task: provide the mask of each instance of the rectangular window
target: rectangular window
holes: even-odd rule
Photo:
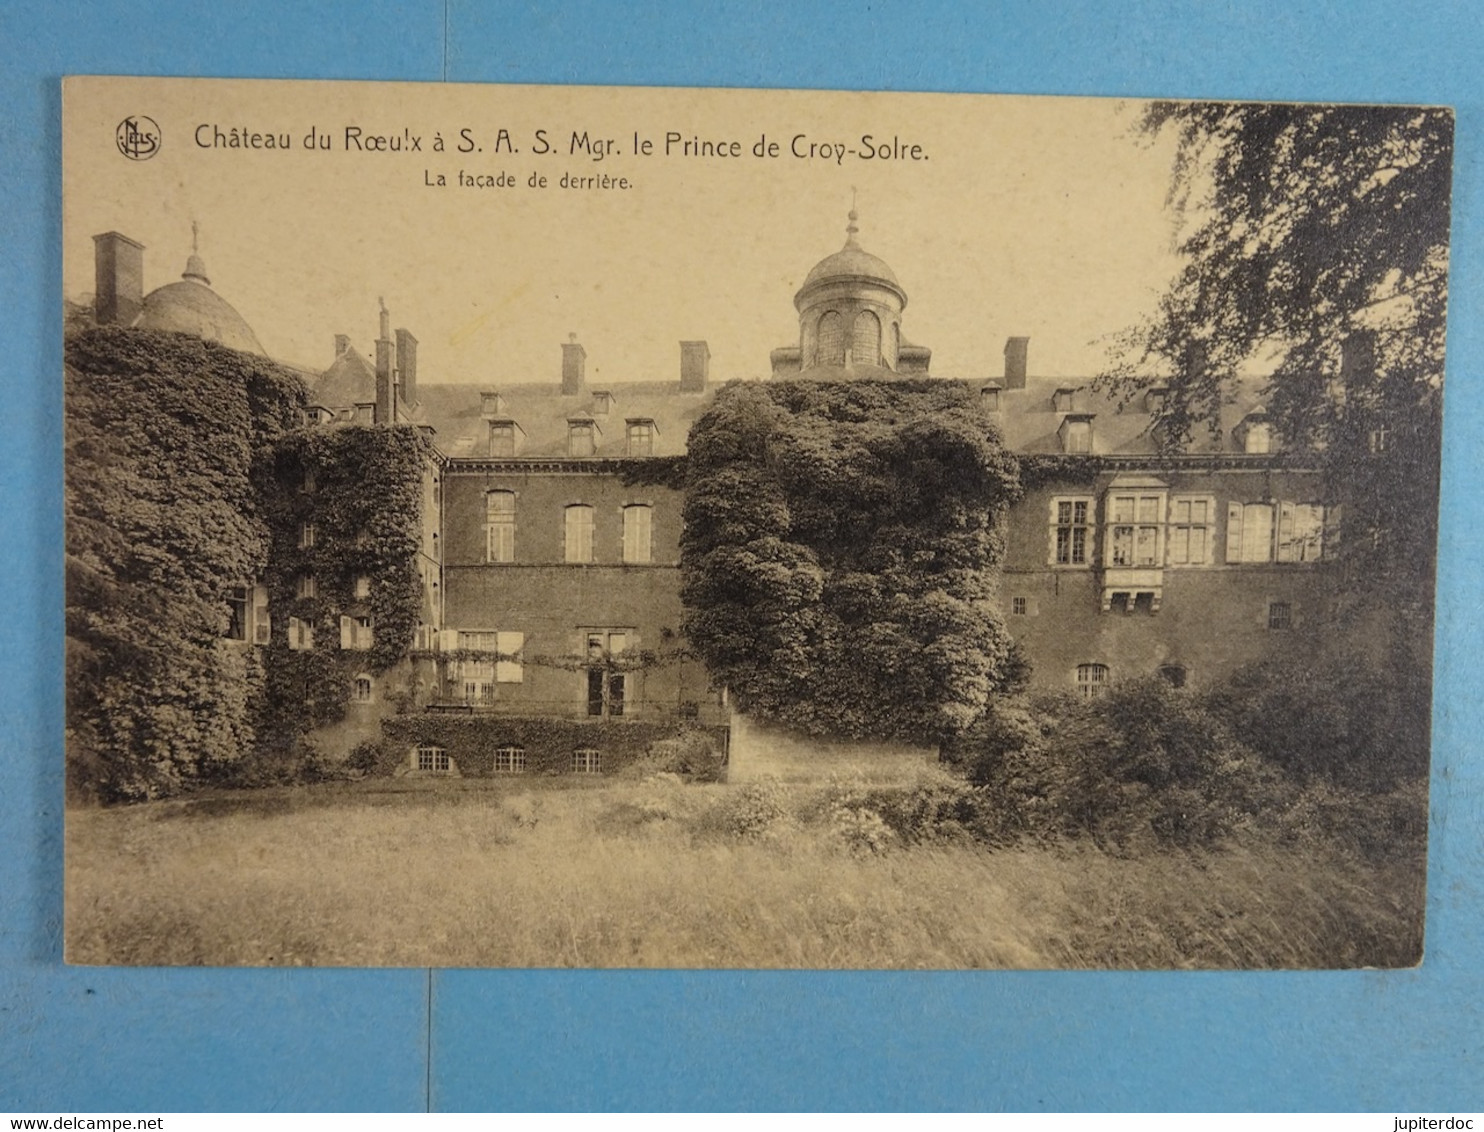
[[[615,663],[628,648],[628,634],[624,631],[592,631],[587,634],[586,643],[587,660],[586,685],[587,713],[591,716],[606,716],[615,717],[624,715],[627,690],[626,672],[615,670]]]
[[[1160,565],[1163,496],[1158,494],[1120,494],[1109,497],[1110,517],[1108,565],[1119,567],[1154,567]]]
[[[314,547],[316,534],[314,522],[306,522],[300,525],[298,545],[300,549],[309,549]]]
[[[497,458],[507,458],[515,456],[515,426],[513,422],[501,421],[490,422],[489,431],[489,456]]]
[[[369,576],[363,575],[359,575],[355,577],[354,588],[354,596],[356,600],[365,600],[370,597],[371,587],[371,580]]]
[[[373,682],[371,678],[365,675],[356,677],[354,684],[354,698],[356,702],[368,703],[373,701]]]
[[[314,646],[314,633],[311,623],[296,617],[290,617],[288,623],[288,646],[291,650],[298,651],[311,650]]]
[[[526,754],[524,748],[520,746],[504,746],[496,749],[494,767],[495,773],[520,773],[526,771]]]
[[[623,562],[628,563],[650,563],[652,554],[652,507],[636,504],[623,507]]]
[[[573,773],[597,774],[601,772],[601,757],[599,751],[593,748],[580,748],[573,751],[571,761],[571,769]]]
[[[246,586],[237,586],[231,588],[228,594],[228,609],[229,617],[226,635],[228,639],[245,642],[251,639],[251,595],[250,588]]]
[[[1076,687],[1081,698],[1089,700],[1100,698],[1107,693],[1109,685],[1109,668],[1102,664],[1093,663],[1078,665],[1076,673]]]
[[[416,768],[419,772],[434,773],[448,773],[451,769],[451,762],[445,749],[433,746],[421,746],[414,749],[414,760]]]
[[[1291,604],[1286,602],[1274,602],[1269,604],[1268,611],[1268,629],[1273,630],[1286,630],[1290,628],[1292,623],[1291,616]]]
[[[569,422],[568,443],[569,455],[575,457],[589,457],[595,455],[595,426],[590,422]]]
[[[1273,543],[1275,520],[1273,503],[1229,503],[1228,510],[1226,548],[1226,560],[1229,564],[1266,563],[1273,561]]]
[[[1088,498],[1053,498],[1051,505],[1051,564],[1065,566],[1087,566],[1092,517],[1092,500]]]
[[[485,654],[460,661],[458,667],[458,681],[461,686],[465,702],[473,704],[485,704],[493,702],[495,697],[496,654],[498,650],[498,634],[490,631],[460,631],[458,635],[458,648],[463,652]]]
[[[1279,503],[1279,515],[1277,549],[1277,562],[1304,563],[1317,561],[1322,557],[1325,522],[1324,507],[1318,504]]]
[[[1024,597],[1012,597],[1012,606],[1011,611],[1013,615],[1026,615],[1027,611],[1027,599]]]
[[[515,561],[515,522],[516,494],[512,491],[499,490],[487,492],[486,499],[487,563],[509,563]]]
[[[341,648],[345,650],[366,650],[372,648],[374,641],[373,622],[371,616],[348,616],[342,615],[340,619],[341,639]]]
[[[564,560],[569,563],[591,563],[593,559],[593,508],[588,505],[570,505],[565,509],[564,530]]]
[[[1168,561],[1170,565],[1205,565],[1210,563],[1211,529],[1214,516],[1214,499],[1204,496],[1176,496],[1170,502],[1170,515],[1167,535],[1168,543]]]
[[[627,424],[627,451],[629,456],[653,456],[654,438],[654,423],[649,420],[629,420]]]
[[[296,595],[299,599],[314,599],[317,595],[317,584],[316,577],[312,574],[305,573],[297,576]]]

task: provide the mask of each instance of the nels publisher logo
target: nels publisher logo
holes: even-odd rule
[[[161,132],[157,123],[149,116],[138,115],[124,118],[116,129],[116,144],[121,154],[132,160],[140,161],[149,159],[159,151],[161,144]]]

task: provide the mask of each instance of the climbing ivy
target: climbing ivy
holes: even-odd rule
[[[255,742],[251,705],[263,683],[263,667],[249,644],[225,640],[232,591],[264,572],[270,538],[252,470],[296,423],[305,397],[297,376],[268,360],[185,335],[104,326],[72,333],[65,346],[66,455],[67,665],[69,783],[73,789],[107,799],[137,799],[174,792],[233,763]]]
[[[809,732],[932,742],[958,732],[980,714],[993,695],[1024,673],[994,603],[1007,507],[1020,495],[1016,462],[962,383],[924,381],[734,383],[724,388],[690,432],[682,558],[685,635],[740,708]]]
[[[424,590],[417,568],[423,513],[423,472],[432,448],[416,427],[351,426],[301,428],[285,436],[258,472],[273,549],[264,576],[274,614],[260,727],[282,742],[342,718],[356,672],[381,673],[409,655],[419,620],[424,618]],[[371,617],[372,633],[370,648],[342,648],[340,617]],[[313,648],[289,648],[289,620],[292,616],[313,628]],[[301,580],[312,579],[313,593],[301,595]],[[305,524],[313,525],[313,540],[305,538]]]

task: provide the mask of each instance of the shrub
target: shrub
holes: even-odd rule
[[[708,815],[707,825],[731,836],[747,838],[758,838],[772,831],[787,814],[787,793],[781,784],[771,779],[737,786],[729,790]]]
[[[657,775],[675,776],[680,780],[696,782],[718,782],[723,778],[725,763],[714,738],[703,730],[689,730],[673,737],[660,739],[650,743],[644,754],[622,770],[624,777],[645,778]]]
[[[1413,709],[1414,695],[1406,681],[1385,678],[1357,663],[1296,659],[1246,667],[1207,695],[1206,704],[1212,714],[1223,721],[1238,738],[1268,760],[1304,778],[1319,778],[1372,790],[1387,790],[1406,779],[1417,779],[1426,774],[1428,754],[1427,720]]]
[[[1123,684],[1096,702],[1047,697],[999,703],[952,751],[987,794],[979,820],[1002,836],[1090,836],[1105,846],[1128,848],[1144,843],[1190,846],[1210,844],[1233,832],[1250,814],[1285,802],[1284,786],[1259,757],[1235,739],[1227,727],[1195,697],[1158,681]]]

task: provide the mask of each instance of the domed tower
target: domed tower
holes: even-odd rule
[[[797,374],[813,378],[889,377],[898,373],[925,373],[930,351],[905,343],[900,328],[908,296],[890,267],[882,260],[864,250],[857,241],[856,210],[850,210],[845,247],[815,264],[793,300],[800,319],[799,347],[774,350],[772,359],[774,376]]]
[[[95,237],[97,277],[97,316],[100,324],[116,324],[183,333],[218,342],[233,349],[261,355],[265,353],[253,331],[237,311],[211,288],[205,265],[196,249],[193,229],[193,249],[180,280],[157,288],[141,298],[143,246],[113,231]]]

